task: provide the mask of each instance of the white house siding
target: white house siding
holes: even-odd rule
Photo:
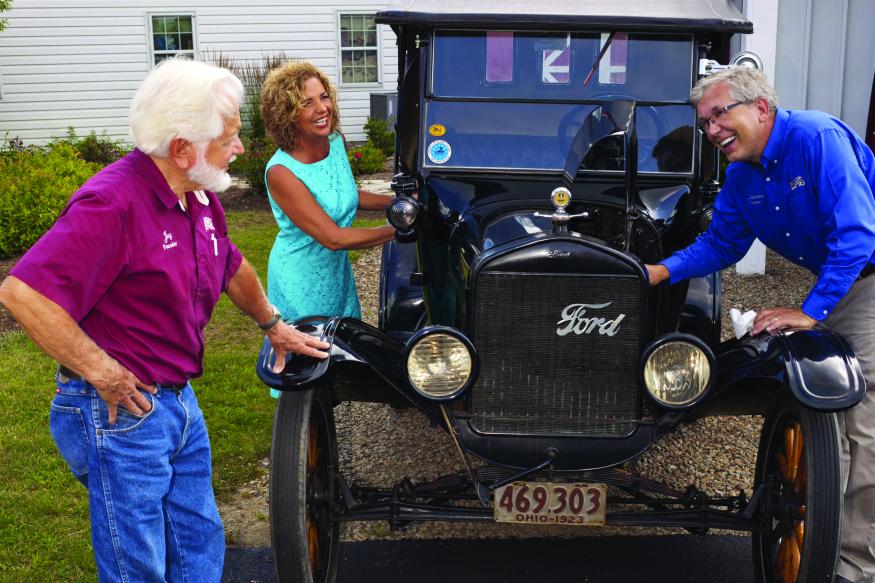
[[[825,111],[840,118],[862,136],[865,135],[875,67],[875,37],[872,32],[875,25],[875,2],[871,0],[781,0],[776,36],[777,45],[775,86],[782,106],[793,109],[815,109]]]
[[[42,143],[65,134],[70,126],[81,136],[93,131],[128,141],[127,112],[132,94],[151,66],[148,14],[192,14],[195,18],[195,47],[199,55],[218,51],[238,61],[260,60],[263,54],[283,52],[288,56],[309,60],[324,70],[333,81],[339,80],[338,12],[374,12],[384,7],[384,2],[351,2],[344,4],[319,6],[286,0],[258,0],[249,5],[238,0],[125,2],[108,0],[15,0],[12,10],[2,15],[8,19],[8,28],[0,34],[0,138],[20,137],[27,143]],[[397,60],[394,35],[389,27],[377,26],[381,52],[380,84],[338,87],[343,130],[351,141],[365,140],[362,128],[369,114],[370,93],[396,90]]]

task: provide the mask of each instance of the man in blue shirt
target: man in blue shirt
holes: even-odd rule
[[[762,308],[754,321],[751,334],[823,326],[843,335],[854,349],[869,385],[875,387],[875,282],[873,258],[875,251],[875,156],[861,138],[842,122],[820,111],[786,111],[777,107],[777,95],[760,72],[739,67],[702,79],[691,92],[691,101],[697,111],[699,128],[729,160],[725,183],[716,201],[711,226],[694,243],[656,265],[647,265],[651,286],[668,279],[671,283],[721,270],[739,261],[757,237],[774,251],[817,275],[817,280],[800,307]],[[843,477],[846,481],[841,553],[836,582],[875,582],[875,554],[870,534],[875,526],[875,394],[869,394],[855,407],[839,416],[843,453]]]

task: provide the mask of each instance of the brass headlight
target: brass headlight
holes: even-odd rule
[[[411,385],[421,394],[429,399],[446,400],[455,398],[473,381],[476,371],[476,358],[471,344],[465,338],[446,329],[435,328],[426,330],[411,339],[407,352],[406,368]]]
[[[710,385],[712,370],[713,357],[707,347],[694,337],[678,335],[678,337],[658,341],[644,354],[643,379],[646,389],[655,400],[662,405],[671,408],[683,408],[691,405],[700,399]]]

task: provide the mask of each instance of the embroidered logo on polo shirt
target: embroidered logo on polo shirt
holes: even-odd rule
[[[805,182],[801,176],[798,176],[789,182],[789,186],[791,190],[791,191],[796,189],[797,188],[805,185]]]
[[[212,240],[214,255],[218,257],[218,242],[215,233],[211,233],[209,232],[216,230],[213,222],[211,217],[205,216],[203,220],[205,232],[209,233],[211,242]]]
[[[760,205],[764,204],[765,198],[765,194],[750,194],[748,197],[749,204],[753,206]]]
[[[166,231],[163,231],[164,242],[162,246],[165,251],[175,247],[179,244],[175,241],[174,242],[172,234]]]

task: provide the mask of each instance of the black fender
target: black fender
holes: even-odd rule
[[[680,319],[678,330],[695,335],[710,345],[719,343],[721,332],[721,316],[722,312],[720,299],[722,295],[722,279],[720,271],[704,276],[688,280],[688,285]]]
[[[416,278],[423,276],[419,272],[416,244],[410,243],[400,244],[396,240],[383,245],[380,278],[379,328],[388,332],[408,333],[422,327],[425,320],[425,307],[421,284]]]
[[[399,408],[413,406],[420,408],[428,417],[439,420],[439,413],[433,403],[419,395],[409,384],[404,366],[404,343],[355,318],[341,317],[313,316],[295,322],[296,328],[300,331],[319,338],[329,343],[329,358],[321,359],[294,354],[287,355],[285,367],[280,374],[272,371],[276,356],[266,337],[259,353],[256,369],[257,375],[267,386],[282,391],[302,390],[317,385],[326,385],[339,401],[362,401],[386,403]]]
[[[696,411],[696,415],[731,414],[764,414],[780,394],[781,390],[769,390],[770,386],[777,388],[786,387],[803,406],[814,410],[830,412],[845,410],[857,404],[865,395],[866,383],[859,362],[847,341],[840,335],[824,329],[813,329],[780,334],[771,337],[764,335],[753,338],[746,336],[739,340],[726,341],[715,349],[718,374],[712,396]]]

